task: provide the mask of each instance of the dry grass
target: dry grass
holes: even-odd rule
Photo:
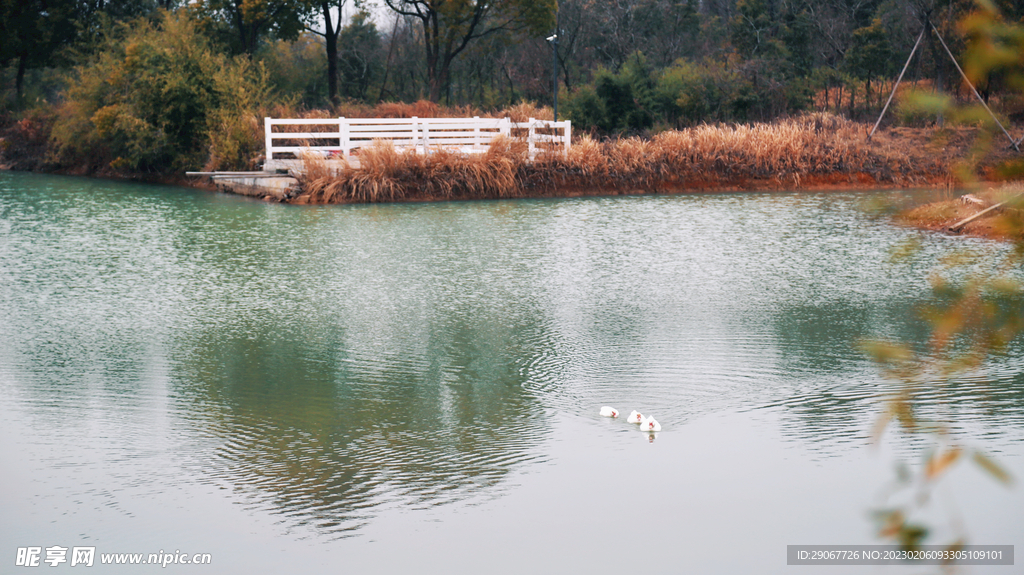
[[[426,156],[420,155],[413,150],[401,151],[395,148],[392,142],[379,140],[361,152],[359,169],[347,167],[333,174],[321,166],[324,162],[315,158],[304,160],[306,172],[300,179],[306,201],[314,203],[361,202],[376,202],[427,199],[469,199],[514,197],[520,195],[524,187],[524,171],[527,165],[527,150],[524,142],[499,137],[486,153],[470,155],[439,149]]]
[[[585,134],[574,143],[563,161],[564,168],[585,178],[592,178],[608,173],[608,158],[603,152],[601,144],[593,139],[589,134]],[[559,162],[555,158],[553,162]]]
[[[898,183],[913,176],[914,169],[908,154],[889,146],[864,143],[863,125],[826,114],[811,114],[770,124],[734,125],[702,125],[683,130],[662,132],[649,140],[637,138],[620,139],[599,143],[585,135],[576,142],[567,157],[550,159],[548,167],[561,173],[561,182],[604,188],[658,189],[691,186],[690,182],[718,183],[769,180],[792,182],[797,185],[808,176],[856,175],[867,174],[876,181]]]
[[[777,177],[790,174],[806,174],[819,172],[870,171],[879,169],[900,170],[908,167],[908,159],[903,155],[861,145],[865,137],[860,132],[858,124],[825,114],[814,114],[775,123],[731,126],[721,125],[704,125],[680,132],[668,132],[655,137],[654,142],[663,161],[675,167],[688,167],[691,171],[739,173],[756,177]]]
[[[550,121],[554,119],[553,110],[550,106],[543,106],[539,107],[533,102],[525,101],[502,110],[494,115],[497,117],[507,117],[513,122],[519,123],[526,122],[531,118]]]
[[[663,132],[650,139],[634,137],[598,142],[586,134],[574,142],[568,154],[544,153],[534,163],[527,162],[524,142],[515,139],[496,142],[487,154],[466,155],[440,150],[425,156],[401,152],[381,142],[361,153],[362,169],[349,169],[330,177],[304,177],[307,202],[365,202],[436,199],[480,199],[525,196],[546,196],[564,193],[614,193],[644,191],[669,191],[777,186],[798,187],[809,182],[907,184],[945,176],[945,165],[914,163],[904,149],[887,144],[865,142],[864,125],[827,114],[810,114],[769,124],[733,125],[703,125],[680,131]]]

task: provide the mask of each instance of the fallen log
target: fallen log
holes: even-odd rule
[[[1021,197],[1024,193],[1020,193],[1004,201],[991,206],[967,218],[966,218],[947,228],[949,232],[957,233],[967,224],[999,208],[1014,199]]]

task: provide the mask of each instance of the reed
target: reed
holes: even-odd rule
[[[437,148],[425,157],[414,150],[405,151],[396,149],[392,142],[378,140],[360,152],[360,168],[348,166],[333,172],[325,168],[327,162],[316,156],[303,157],[305,173],[299,176],[300,183],[310,203],[373,202],[437,199],[470,199],[515,197],[522,194],[527,163],[527,145],[521,141],[499,137],[492,144],[486,153],[469,155]]]
[[[877,183],[901,184],[944,171],[942,164],[914,165],[906,152],[877,143],[865,143],[863,125],[821,112],[767,124],[734,125],[706,124],[683,130],[662,132],[649,139],[635,137],[598,141],[585,134],[574,142],[568,154],[545,152],[534,162],[527,162],[526,143],[515,139],[498,140],[486,154],[466,154],[438,149],[426,156],[400,151],[381,141],[360,153],[361,169],[347,168],[329,177],[316,169],[302,178],[307,202],[368,202],[440,199],[477,199],[557,195],[571,189],[575,193],[611,193],[761,186],[768,182],[797,186],[808,179],[862,181],[866,177]]]
[[[554,120],[553,109],[549,106],[537,106],[534,102],[524,101],[506,108],[494,115],[497,117],[507,117],[513,122],[521,123],[529,121],[530,118],[541,120]]]

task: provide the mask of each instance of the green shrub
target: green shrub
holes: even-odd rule
[[[254,155],[253,130],[246,128],[262,106],[269,104],[269,82],[263,66],[243,58],[231,59],[214,51],[186,15],[163,13],[157,25],[143,19],[117,25],[105,31],[101,48],[91,60],[76,68],[52,133],[52,154],[60,164],[130,172],[164,172],[197,169],[208,163],[218,168],[249,168]],[[255,142],[262,141],[256,133]]]
[[[595,128],[605,133],[639,132],[648,129],[653,125],[655,115],[654,82],[652,74],[642,53],[637,52],[628,58],[617,74],[601,67],[595,74],[592,84],[580,88],[568,97],[565,105],[569,119],[581,129]]]
[[[603,131],[609,133],[617,132],[626,122],[627,115],[634,111],[635,105],[632,89],[627,79],[603,69],[596,74],[594,81],[595,93],[603,104],[604,114],[597,125]]]
[[[586,130],[595,128],[603,123],[606,113],[604,104],[592,85],[584,85],[562,99],[566,116],[572,123],[574,129]]]
[[[696,63],[681,59],[662,72],[658,78],[654,91],[654,98],[660,112],[671,123],[680,127],[699,123],[748,119],[751,110],[757,103],[757,96],[750,83],[743,78],[739,71],[719,61],[709,59]]]

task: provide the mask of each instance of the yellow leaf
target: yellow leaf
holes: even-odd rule
[[[905,346],[883,341],[866,341],[861,344],[862,349],[868,354],[872,356],[877,363],[900,363],[908,361],[912,358],[912,354],[909,349]]]
[[[980,467],[991,475],[996,479],[1005,485],[1009,486],[1013,480],[1011,475],[1000,465],[993,459],[981,452],[976,450],[973,454],[973,459]]]
[[[925,473],[928,480],[934,479],[957,460],[963,451],[958,447],[954,447],[945,451],[932,455],[927,461],[925,467]]]
[[[872,430],[871,437],[872,442],[879,441],[887,428],[894,415],[893,409],[888,408],[879,416]]]

